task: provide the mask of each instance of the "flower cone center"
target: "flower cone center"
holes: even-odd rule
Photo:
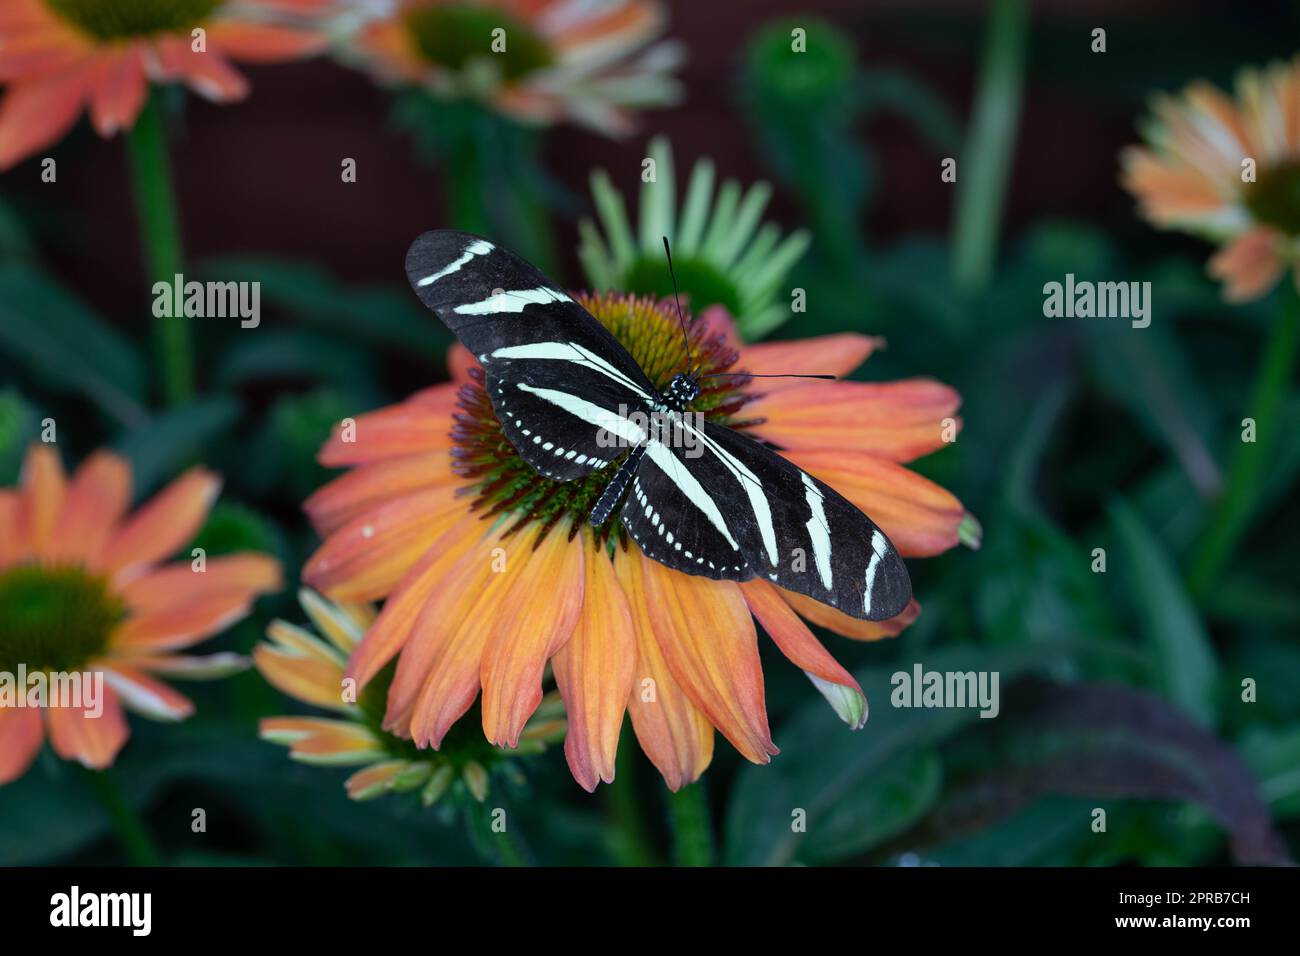
[[[406,15],[405,24],[416,53],[429,64],[460,72],[472,60],[485,60],[498,66],[506,81],[515,81],[526,75],[551,65],[554,57],[545,40],[523,22],[504,11],[487,7],[441,3],[414,9]]]
[[[545,478],[524,461],[506,438],[485,391],[481,371],[476,369],[474,382],[462,388],[457,422],[454,428],[456,470],[477,483],[478,493],[473,507],[494,514],[517,515],[517,526],[535,521],[543,532],[567,515],[573,519],[573,528],[580,529],[622,460],[622,454],[603,469],[577,480],[565,482]],[[624,295],[589,296],[577,295],[575,299],[603,324],[630,353],[657,389],[663,390],[677,373],[688,371],[680,324],[672,302]],[[708,420],[735,425],[734,417],[749,397],[739,387],[740,378],[703,378],[701,392],[689,411],[702,413]],[[702,324],[690,326],[691,353],[702,375],[728,369],[739,356],[719,335],[710,335]],[[622,532],[616,512],[602,528],[601,540]]]
[[[107,649],[112,628],[125,617],[125,606],[108,588],[106,580],[73,565],[47,567],[24,563],[0,573],[0,671],[13,673],[21,663],[29,670],[66,671],[78,670]]]
[[[1273,226],[1290,236],[1300,236],[1300,163],[1294,162],[1260,170],[1257,181],[1245,187],[1245,204],[1258,222]]]
[[[170,32],[187,32],[205,19],[219,7],[224,0],[45,0],[49,9],[62,19],[86,34],[100,41],[114,41]]]

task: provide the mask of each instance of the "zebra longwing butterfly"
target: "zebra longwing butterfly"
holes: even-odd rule
[[[407,277],[418,296],[478,359],[484,371],[486,390],[507,437],[527,464],[551,480],[575,480],[607,466],[624,451],[607,440],[613,434],[628,451],[589,519],[602,525],[617,509],[625,528],[647,557],[688,574],[740,581],[761,577],[863,620],[884,620],[903,612],[912,589],[904,563],[883,531],[845,498],[771,449],[727,427],[687,414],[701,387],[694,372],[679,373],[662,394],[608,330],[538,270],[514,254],[479,237],[457,231],[436,230],[417,237],[406,257]],[[803,552],[806,568],[796,571],[795,548]],[[652,430],[643,423],[653,419],[667,427]]]

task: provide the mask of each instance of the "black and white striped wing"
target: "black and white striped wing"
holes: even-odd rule
[[[419,236],[405,258],[408,279],[419,297],[477,358],[485,371],[488,393],[507,436],[526,462],[548,477],[565,480],[581,477],[608,464],[637,440],[641,430],[625,417],[632,411],[646,411],[657,402],[654,387],[630,355],[598,321],[534,267],[507,250],[467,233],[439,229]]]
[[[685,441],[679,431],[668,444],[652,441],[634,479],[620,516],[630,535],[651,558],[682,571],[722,579],[745,580],[759,576],[864,620],[884,620],[903,612],[911,597],[910,581],[904,563],[887,537],[869,518],[837,492],[770,449],[730,429],[708,422],[699,430],[690,421],[673,429],[689,428]],[[696,458],[691,444],[701,451]]]

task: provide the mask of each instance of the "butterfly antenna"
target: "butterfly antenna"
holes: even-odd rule
[[[719,372],[705,374],[702,378],[725,376],[744,376],[752,378],[800,378],[830,380],[836,380],[838,376],[831,374],[818,374],[784,373],[775,374],[767,373],[751,373],[743,371]]]
[[[672,283],[676,307],[682,331],[688,367],[688,377],[696,378],[687,327],[680,301],[669,241],[666,235],[662,237],[667,259],[668,266]]]

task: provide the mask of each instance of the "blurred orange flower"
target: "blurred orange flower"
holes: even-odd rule
[[[27,454],[19,488],[0,490],[0,675],[83,674],[103,673],[102,712],[97,717],[76,706],[25,706],[14,701],[0,701],[0,785],[16,779],[30,766],[46,735],[58,755],[96,769],[111,765],[128,735],[123,706],[153,719],[172,721],[189,717],[194,705],[156,677],[195,678],[222,676],[244,668],[245,660],[229,652],[194,658],[176,653],[230,626],[248,613],[256,595],[280,588],[279,562],[255,552],[207,558],[201,567],[189,560],[159,565],[195,537],[220,489],[218,476],[199,468],[190,469],[130,515],[131,477],[127,460],[106,450],[93,453],[68,480],[54,447],[35,444]]]
[[[0,7],[0,82],[8,86],[0,111],[0,170],[8,168],[64,136],[87,106],[96,131],[105,138],[132,126],[145,101],[150,83],[183,82],[205,98],[221,102],[239,100],[248,93],[248,82],[229,61],[272,62],[319,52],[327,43],[325,34],[312,27],[307,17],[332,9],[337,0],[28,0],[6,0]]]
[[[1139,200],[1142,215],[1157,227],[1193,233],[1221,246],[1208,265],[1209,273],[1224,283],[1224,297],[1233,301],[1251,300],[1266,294],[1300,259],[1300,57],[1290,63],[1275,63],[1264,69],[1245,69],[1238,75],[1235,99],[1203,81],[1193,82],[1178,96],[1159,95],[1143,131],[1146,147],[1128,147],[1121,155],[1123,185]]]
[[[696,779],[711,762],[715,727],[748,759],[763,764],[775,753],[767,723],[754,618],[853,727],[867,719],[860,686],[823,648],[803,619],[860,641],[895,635],[920,613],[916,603],[891,622],[867,623],[758,579],[741,584],[682,574],[645,558],[613,519],[594,534],[585,518],[616,465],[574,483],[550,481],[528,467],[505,438],[483,389],[481,369],[459,345],[449,356],[453,380],[341,425],[319,454],[323,464],[353,468],[318,491],[304,505],[325,541],[303,570],[306,582],[338,601],[389,600],[351,657],[348,672],[363,686],[397,656],[383,726],[434,749],[482,691],[482,727],[489,741],[512,748],[539,702],[548,661],[566,705],[569,727],[564,749],[574,776],[588,791],[611,779],[623,713],[629,712],[639,743],[674,790]],[[905,468],[905,463],[942,446],[942,420],[954,416],[960,399],[952,389],[927,379],[882,383],[788,381],[758,390],[745,378],[704,378],[710,383],[692,408],[781,447],[790,459],[826,481],[874,518],[906,557],[936,555],[963,540],[974,545],[977,526],[952,494]],[[738,364],[746,371],[848,374],[880,344],[855,333],[741,347],[726,313],[716,308],[692,325],[692,352],[704,374]],[[681,364],[680,330],[670,304],[612,294],[578,299],[617,336],[657,386],[664,386]]]
[[[613,136],[630,131],[632,109],[669,104],[679,99],[679,87],[671,75],[682,59],[680,48],[673,42],[652,43],[666,27],[667,8],[652,0],[397,0],[383,16],[367,24],[343,47],[342,58],[356,62],[386,83],[424,87],[442,96],[481,99],[508,116],[527,122],[548,123],[569,120]]]

